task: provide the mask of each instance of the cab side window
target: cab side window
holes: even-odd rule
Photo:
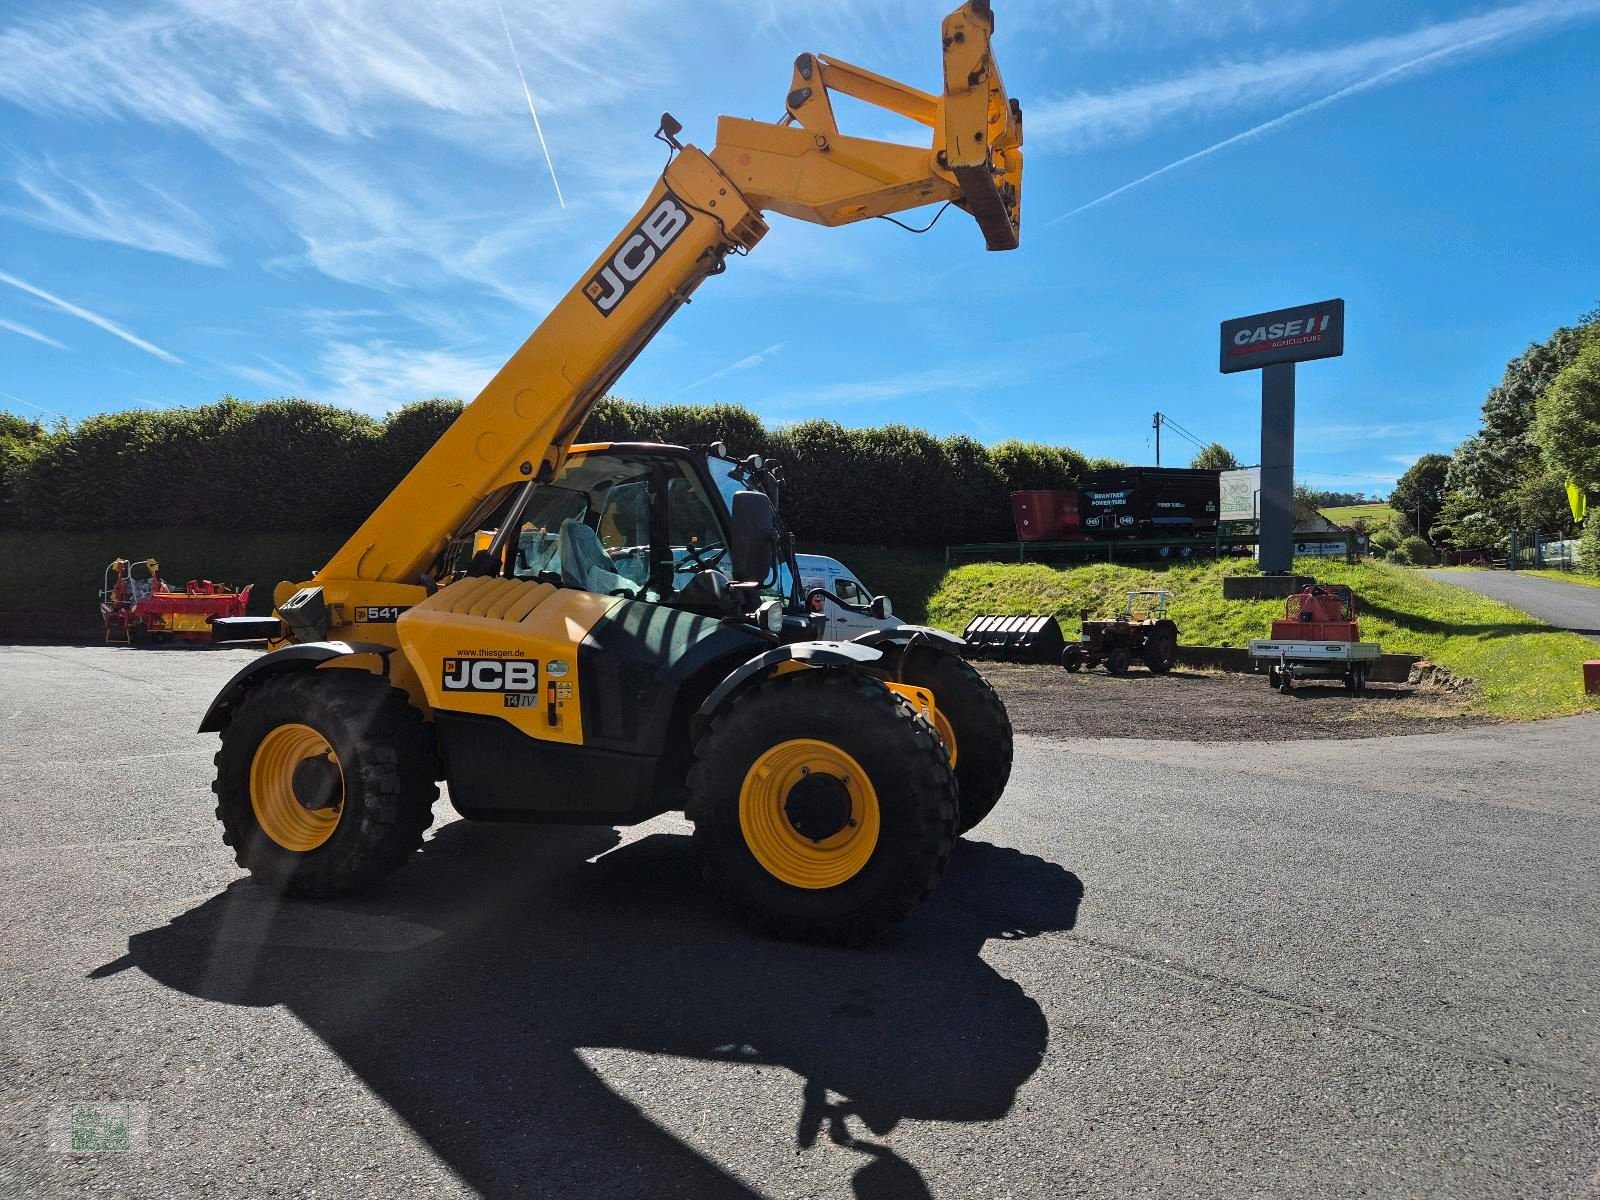
[[[612,554],[630,547],[648,546],[650,540],[649,525],[650,503],[647,481],[640,479],[615,486],[608,490],[597,529],[602,545]]]
[[[851,579],[841,577],[835,581],[833,591],[841,599],[852,605],[865,605],[870,603],[870,597],[866,596],[863,590]]]

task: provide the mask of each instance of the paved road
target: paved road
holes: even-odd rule
[[[1600,588],[1516,572],[1477,570],[1426,571],[1430,577],[1443,582],[1466,588],[1508,604],[1551,625],[1600,640]]]
[[[207,789],[213,740],[189,732],[211,692],[245,657],[238,651],[0,648],[0,902],[5,921],[0,1039],[0,1194],[21,1195],[720,1197],[1600,1196],[1600,797],[1600,718],[1376,741],[1227,744],[1024,740],[1006,804],[959,853],[935,898],[887,944],[857,952],[795,947],[749,937],[709,905],[696,884],[683,823],[667,818],[627,833],[442,824],[418,859],[372,896],[323,906],[275,902],[239,876],[215,838]],[[53,1106],[107,1098],[147,1106],[147,1151],[67,1155],[46,1148]]]

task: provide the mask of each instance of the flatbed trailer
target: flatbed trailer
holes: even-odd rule
[[[1372,666],[1381,655],[1380,643],[1331,641],[1310,642],[1275,639],[1255,639],[1249,645],[1250,658],[1268,662],[1269,685],[1283,692],[1291,691],[1295,680],[1310,678],[1342,678],[1350,690],[1363,693]]]

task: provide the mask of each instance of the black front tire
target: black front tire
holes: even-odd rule
[[[1118,676],[1126,675],[1130,666],[1130,657],[1127,650],[1119,647],[1110,651],[1105,660],[1106,669],[1111,675]]]
[[[1007,785],[1013,764],[1013,728],[1004,704],[990,683],[961,657],[926,645],[914,645],[902,651],[897,661],[898,681],[932,690],[939,713],[952,725],[956,749],[955,774],[961,795],[957,834],[965,834],[978,825],[996,806]]]
[[[1143,657],[1147,669],[1154,674],[1166,674],[1175,666],[1177,649],[1175,631],[1159,625],[1146,641]]]
[[[728,910],[763,931],[795,940],[852,945],[869,942],[903,919],[938,885],[954,846],[958,808],[957,785],[946,754],[932,727],[907,703],[874,678],[832,669],[813,669],[753,685],[737,696],[699,739],[689,777],[691,796],[688,812],[707,887]],[[836,886],[816,889],[790,885],[761,864],[747,842],[740,819],[741,790],[756,761],[779,744],[797,739],[811,739],[831,744],[853,757],[866,773],[878,798],[880,828],[871,856],[854,875]]]
[[[363,890],[399,868],[421,845],[438,792],[431,736],[420,715],[401,692],[376,675],[353,669],[306,670],[269,679],[243,701],[222,733],[222,745],[215,757],[217,777],[213,785],[224,843],[234,849],[238,865],[249,871],[255,881],[279,893],[299,897],[328,897]],[[251,800],[251,768],[258,748],[273,729],[292,724],[308,726],[324,738],[337,757],[343,779],[343,802],[335,831],[320,845],[305,851],[286,848],[264,832]]]

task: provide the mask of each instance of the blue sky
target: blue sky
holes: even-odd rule
[[[742,402],[776,423],[823,415],[851,425],[899,420],[942,433],[1039,439],[1146,463],[1154,409],[1255,461],[1258,433],[1257,376],[1217,374],[1217,324],[1222,318],[1339,295],[1348,301],[1347,357],[1299,369],[1299,478],[1349,490],[1384,488],[1418,453],[1447,450],[1474,430],[1481,397],[1516,351],[1599,302],[1600,0],[1542,0],[1499,7],[1322,0],[997,0],[997,48],[1010,92],[1024,104],[1027,153],[1022,250],[988,255],[972,222],[956,212],[919,238],[879,221],[833,231],[776,219],[767,241],[703,288],[617,388],[635,399]],[[296,394],[380,413],[423,395],[473,395],[639,205],[663,159],[650,133],[666,108],[709,150],[716,113],[777,117],[795,52],[822,51],[933,90],[939,78],[938,22],[951,0],[651,0],[504,0],[505,25],[494,0],[198,0],[103,4],[10,0],[0,28],[0,406],[32,417]],[[893,118],[847,103],[840,119],[865,136],[916,138]],[[507,42],[510,28],[566,203],[559,203]],[[1169,434],[1164,462],[1190,449]]]

